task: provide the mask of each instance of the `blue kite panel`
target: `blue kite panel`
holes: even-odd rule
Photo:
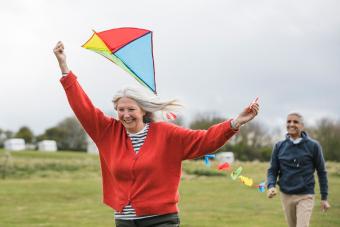
[[[138,77],[148,86],[154,91],[156,90],[155,85],[154,70],[154,66],[152,50],[152,38],[151,33],[149,33],[139,38],[125,46],[113,54],[123,61],[126,66]]]

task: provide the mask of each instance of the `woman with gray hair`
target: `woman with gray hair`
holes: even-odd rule
[[[113,100],[115,110],[117,111],[118,102],[121,98],[126,97],[131,99],[137,102],[138,106],[146,112],[143,118],[144,123],[149,122],[154,122],[162,120],[167,113],[175,112],[183,106],[176,100],[160,100],[159,97],[152,93],[147,90],[143,89],[139,87],[133,87],[129,86],[131,87],[126,87],[118,91],[114,97]]]
[[[179,226],[180,221],[178,215],[178,202],[179,194],[178,189],[180,180],[182,160],[194,159],[213,152],[223,145],[238,131],[240,126],[253,119],[259,111],[259,105],[256,101],[242,111],[236,118],[214,125],[207,130],[194,130],[186,129],[164,121],[156,121],[155,113],[172,111],[181,106],[176,100],[164,101],[159,100],[156,96],[137,89],[127,88],[119,91],[113,100],[114,107],[118,114],[118,120],[108,116],[94,106],[78,82],[76,77],[68,68],[64,51],[64,46],[62,42],[58,42],[54,50],[55,55],[58,61],[63,76],[60,80],[65,90],[70,105],[83,127],[96,144],[99,150],[102,174],[103,192],[103,202],[115,210],[115,222],[117,227],[138,226],[156,226],[170,227]]]

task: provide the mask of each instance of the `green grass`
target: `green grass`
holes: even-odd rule
[[[45,153],[30,151],[11,153],[11,158],[7,159],[4,150],[0,150],[0,226],[114,226],[112,210],[101,202],[101,183],[98,156],[81,153],[71,152]],[[183,227],[211,226],[215,227],[236,226],[286,226],[280,203],[279,196],[271,200],[266,198],[265,193],[258,192],[253,188],[249,188],[238,182],[230,179],[226,172],[217,172],[215,162],[211,168],[206,168],[202,161],[185,161],[183,167],[183,176],[180,188],[180,216]],[[319,211],[320,196],[316,193],[316,201],[310,226],[340,226],[340,163],[327,163],[329,174],[330,201],[332,208],[326,214]],[[257,182],[262,181],[265,177],[267,163],[245,162],[233,165],[244,167],[243,175],[251,177]],[[1,179],[3,168],[3,163],[7,160],[6,179]]]

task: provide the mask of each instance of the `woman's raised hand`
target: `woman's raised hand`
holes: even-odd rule
[[[258,98],[256,98],[252,103],[239,114],[235,120],[235,123],[237,128],[242,125],[250,121],[251,120],[258,114],[259,110],[260,106],[259,108]]]
[[[67,74],[69,71],[66,61],[66,57],[64,49],[64,45],[60,40],[56,45],[53,51],[58,61],[62,74]]]

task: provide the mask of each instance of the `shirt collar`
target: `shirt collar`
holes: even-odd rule
[[[138,131],[140,132],[134,133],[129,133],[127,130],[127,134],[131,136],[132,135],[138,135],[144,133],[149,127],[149,123],[146,123],[142,130]]]
[[[291,141],[295,144],[297,144],[301,142],[302,141],[302,137],[301,137],[294,139],[290,137],[289,136],[290,141]]]

